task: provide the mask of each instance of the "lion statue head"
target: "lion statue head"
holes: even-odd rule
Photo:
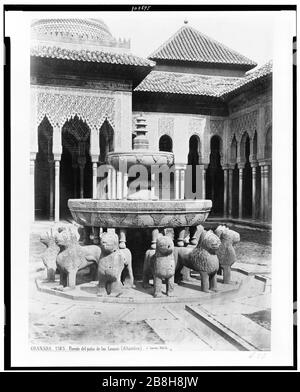
[[[100,239],[100,247],[102,252],[106,254],[110,254],[114,252],[118,249],[119,249],[119,239],[116,233],[105,232],[101,234]]]
[[[197,247],[201,247],[201,248],[206,250],[210,253],[212,254],[216,254],[221,244],[221,242],[218,236],[211,230],[207,231],[203,231],[200,237],[198,242]]]
[[[174,249],[174,244],[172,239],[168,236],[162,236],[164,235],[157,237],[156,248],[156,254],[160,256],[167,256],[173,253]]]

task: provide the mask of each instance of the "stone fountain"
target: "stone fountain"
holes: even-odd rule
[[[176,169],[174,173],[175,181],[169,183],[166,190],[159,180],[159,174],[152,171],[153,167],[167,169],[174,168],[174,154],[169,152],[149,150],[149,143],[147,138],[146,121],[141,115],[136,121],[136,135],[133,142],[133,150],[125,152],[110,152],[107,156],[108,169],[106,179],[106,192],[104,192],[99,180],[99,194],[97,199],[72,199],[68,200],[68,206],[75,221],[86,228],[87,234],[93,228],[95,245],[99,243],[99,230],[116,229],[119,236],[119,248],[126,248],[126,229],[152,229],[151,249],[155,249],[158,233],[164,229],[173,229],[175,244],[180,247],[184,245],[184,238],[188,227],[190,234],[190,244],[195,245],[197,241],[195,233],[198,226],[206,220],[213,204],[210,200],[184,199],[184,177]],[[146,180],[141,184],[138,190],[133,190],[129,185],[133,183],[127,173],[137,165],[142,165],[147,172]],[[167,199],[160,197],[161,192],[168,190],[170,195]]]
[[[136,121],[136,136],[133,143],[133,150],[126,152],[110,152],[107,156],[107,165],[103,165],[98,168],[98,199],[69,199],[68,205],[75,221],[85,229],[87,242],[91,239],[90,232],[93,231],[93,245],[82,247],[71,228],[58,228],[54,238],[57,244],[63,247],[56,260],[60,273],[60,280],[37,281],[38,288],[44,292],[60,294],[67,298],[88,301],[100,300],[104,302],[119,303],[178,302],[197,302],[238,289],[239,282],[226,282],[217,289],[217,272],[219,267],[218,256],[224,269],[229,263],[221,257],[229,252],[216,255],[221,243],[219,237],[211,231],[206,232],[201,225],[206,219],[212,207],[211,200],[185,199],[183,177],[174,167],[174,155],[170,152],[156,152],[149,149],[145,118],[139,117]],[[85,275],[77,276],[90,263],[97,268],[97,275],[90,267],[89,280],[81,282]],[[173,170],[174,176],[170,181],[163,182],[164,173]],[[189,230],[189,245],[185,240]],[[162,290],[166,283],[166,296]]]

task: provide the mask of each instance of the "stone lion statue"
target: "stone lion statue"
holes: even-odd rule
[[[76,284],[76,276],[78,271],[96,264],[97,265],[100,259],[101,251],[98,246],[94,245],[81,246],[78,241],[79,237],[77,232],[74,228],[68,227],[69,228],[63,227],[58,229],[55,237],[56,243],[62,250],[58,255],[56,260],[60,273],[60,282],[61,288],[75,288]]]
[[[219,237],[221,241],[221,244],[218,250],[217,254],[221,268],[223,269],[223,282],[228,285],[231,281],[231,267],[237,260],[235,251],[234,246],[240,241],[240,237],[239,233],[224,226],[220,226],[214,231]]]
[[[197,246],[192,250],[189,257],[184,260],[185,266],[199,272],[201,279],[201,287],[202,291],[207,292],[210,290],[217,291],[217,272],[219,268],[219,263],[217,253],[221,243],[219,237],[210,230],[208,231],[203,230],[199,238]]]
[[[178,282],[182,280],[187,281],[191,281],[192,279],[190,275],[191,269],[187,267],[188,261],[192,252],[194,248],[193,246],[189,246],[187,247],[175,247],[174,250],[174,254],[176,266],[176,271],[175,278]],[[197,228],[197,235],[198,239],[199,239],[204,231],[205,231],[203,226],[199,225]]]
[[[55,281],[55,275],[57,267],[56,259],[60,251],[60,247],[56,244],[55,236],[52,229],[51,229],[50,233],[46,232],[44,235],[40,236],[40,242],[41,242],[47,246],[47,248],[43,253],[41,256],[42,261],[46,268],[47,272],[47,280],[51,282],[51,281]]]
[[[174,244],[171,238],[167,236],[162,235],[158,237],[155,250],[148,250],[145,256],[143,272],[143,285],[145,288],[149,287],[149,280],[153,275],[154,287],[154,297],[162,297],[162,288],[163,280],[167,281],[166,282],[166,292],[168,296],[174,296],[174,281],[175,269],[176,265],[174,255]]]
[[[130,250],[126,248],[124,249],[119,249],[119,237],[114,233],[105,232],[100,237],[100,244],[101,254],[98,266],[98,296],[112,295],[115,296],[121,293],[124,287],[134,287],[134,280],[132,268],[132,258]],[[125,267],[127,268],[129,277],[124,286],[121,281],[121,274]]]

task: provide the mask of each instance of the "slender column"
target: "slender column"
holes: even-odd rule
[[[55,222],[59,222],[60,216],[60,163],[61,155],[57,154],[54,155],[55,167]]]
[[[54,210],[53,212],[54,204],[54,189],[53,185],[54,179],[53,173],[54,165],[53,166],[54,162],[53,159],[49,159],[49,200],[49,219],[52,220],[54,219]]]
[[[122,185],[122,173],[121,171],[117,171],[116,177],[117,187],[116,191],[117,195],[116,198],[120,200],[121,199],[122,199],[123,188]]]
[[[108,169],[107,180],[107,197],[109,200],[112,199],[112,168],[110,168]]]
[[[228,169],[226,168],[222,169],[224,170],[224,205],[223,212],[225,218],[227,216],[228,208]]]
[[[252,166],[252,219],[255,219],[256,217],[256,170],[257,166],[258,165],[254,164]]]
[[[185,195],[185,168],[182,168],[180,171],[180,199],[184,199]]]
[[[265,202],[264,187],[264,166],[260,166],[261,174],[261,189],[260,206],[260,219],[263,220],[264,220],[264,206]]]
[[[269,167],[270,166],[266,165],[264,167],[264,220],[267,221],[268,221],[269,215],[269,176]]]
[[[97,162],[93,161],[92,166],[93,182],[92,195],[93,199],[97,199],[97,166],[98,168]]]
[[[175,170],[175,199],[178,200],[179,200],[180,196],[180,170],[181,169],[177,168]]]
[[[123,199],[127,199],[128,191],[128,174],[126,171],[123,175]]]
[[[201,172],[202,178],[201,176],[202,186],[202,199],[205,199],[206,195],[206,167],[203,165]]]
[[[115,200],[116,198],[116,172],[114,168],[112,168],[111,175],[111,198]]]
[[[238,213],[239,219],[243,219],[242,218],[243,210],[242,212],[243,204],[243,167],[241,166],[239,166],[239,215]]]
[[[233,194],[232,196],[233,188],[233,168],[230,168],[228,171],[228,186],[229,190],[228,195],[228,213],[229,217],[232,217],[233,201]]]
[[[35,165],[36,153],[30,153],[30,188],[31,212],[31,219],[33,223],[35,220]]]

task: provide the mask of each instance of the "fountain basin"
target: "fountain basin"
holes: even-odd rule
[[[116,169],[118,169],[119,165],[122,160],[127,163],[127,168],[131,167],[132,165],[141,164],[148,168],[152,165],[163,165],[172,166],[174,163],[174,154],[170,152],[161,151],[157,152],[158,151],[140,150],[132,150],[134,151],[122,152],[109,152],[107,155],[107,162],[111,165]]]
[[[210,212],[212,205],[212,200],[141,200],[110,200],[88,199],[69,199],[68,206],[71,212],[73,218],[79,225],[88,226],[114,228],[158,228],[160,227],[169,228],[197,226],[206,220]]]

